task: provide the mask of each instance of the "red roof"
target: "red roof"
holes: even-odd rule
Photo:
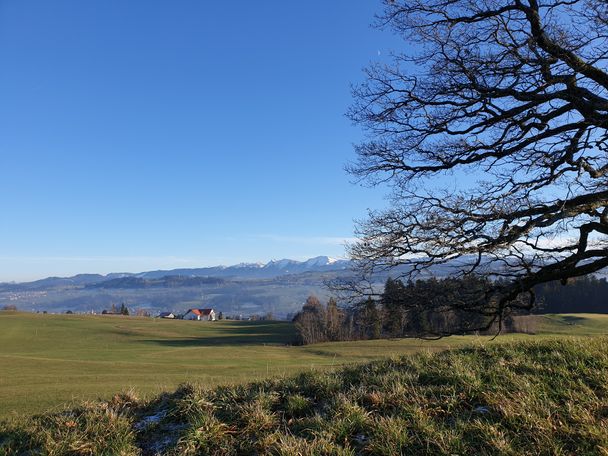
[[[188,309],[190,310],[186,313],[191,312],[196,315],[200,315],[205,316],[210,315],[210,314],[213,310],[214,309],[207,308],[205,309]]]

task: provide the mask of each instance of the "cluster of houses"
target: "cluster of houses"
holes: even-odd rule
[[[207,308],[200,309],[194,308],[196,309],[189,309],[186,313],[181,316],[179,316],[171,312],[161,312],[158,316],[159,318],[172,319],[180,318],[184,320],[209,321],[214,321],[217,319],[215,309]]]

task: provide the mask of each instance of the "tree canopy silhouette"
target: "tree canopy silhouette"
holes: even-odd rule
[[[477,310],[490,317],[483,325],[492,325],[510,311],[534,307],[533,286],[592,273],[608,266],[608,186],[608,1],[592,0],[387,0],[378,24],[400,34],[413,52],[395,53],[390,64],[376,64],[366,69],[366,81],[354,89],[355,101],[348,115],[368,133],[366,139],[356,147],[358,159],[348,169],[365,183],[387,185],[391,188],[391,204],[387,210],[374,211],[356,227],[359,240],[349,248],[363,275],[396,270],[408,278],[448,264],[456,275],[479,274],[492,279],[486,298]]]

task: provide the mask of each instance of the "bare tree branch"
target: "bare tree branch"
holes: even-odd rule
[[[486,312],[500,320],[506,311],[531,308],[534,303],[530,292],[536,284],[594,273],[608,265],[608,2],[600,0],[387,0],[379,24],[400,34],[418,51],[413,55],[397,54],[390,65],[374,65],[366,71],[366,81],[354,90],[355,102],[348,115],[366,130],[367,140],[355,147],[359,159],[348,168],[352,174],[370,185],[387,184],[392,188],[391,208],[372,212],[357,228],[358,241],[349,250],[363,277],[382,271],[397,271],[408,279],[447,263],[459,275],[482,274],[495,284],[486,299]]]

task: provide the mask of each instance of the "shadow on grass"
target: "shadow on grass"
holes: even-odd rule
[[[322,357],[331,358],[343,358],[347,356],[342,353],[340,353],[333,351],[327,350],[315,349],[305,348],[306,353]]]
[[[173,339],[152,339],[142,340],[141,342],[153,345],[172,347],[190,347],[221,346],[250,345],[292,345],[295,339],[275,338],[261,335],[259,336],[240,337],[236,336],[217,337],[197,338]]]
[[[20,448],[37,449],[39,448],[40,442],[35,439],[33,435],[25,430],[4,422],[0,422],[0,455],[13,455],[27,454],[22,452],[18,452]],[[34,453],[26,453],[30,455]]]
[[[296,335],[292,326],[279,323],[255,322],[241,322],[236,326],[225,327],[222,333],[205,334],[200,337],[187,337],[176,339],[145,339],[140,342],[154,345],[174,347],[193,347],[241,345],[292,345],[296,339]],[[202,322],[201,325],[213,324],[214,323]]]
[[[293,345],[296,340],[295,328],[290,323],[261,321],[238,321],[217,325],[211,322],[202,322],[193,324],[200,324],[200,335],[192,335],[192,325],[188,329],[188,334],[181,337],[164,337],[160,333],[157,338],[138,339],[138,342],[151,345],[170,347],[214,347],[225,345]],[[134,335],[127,331],[116,328],[112,332],[121,335]]]
[[[582,322],[586,320],[586,318],[582,317],[575,316],[569,315],[563,315],[561,318],[564,322],[570,325],[574,325]]]

